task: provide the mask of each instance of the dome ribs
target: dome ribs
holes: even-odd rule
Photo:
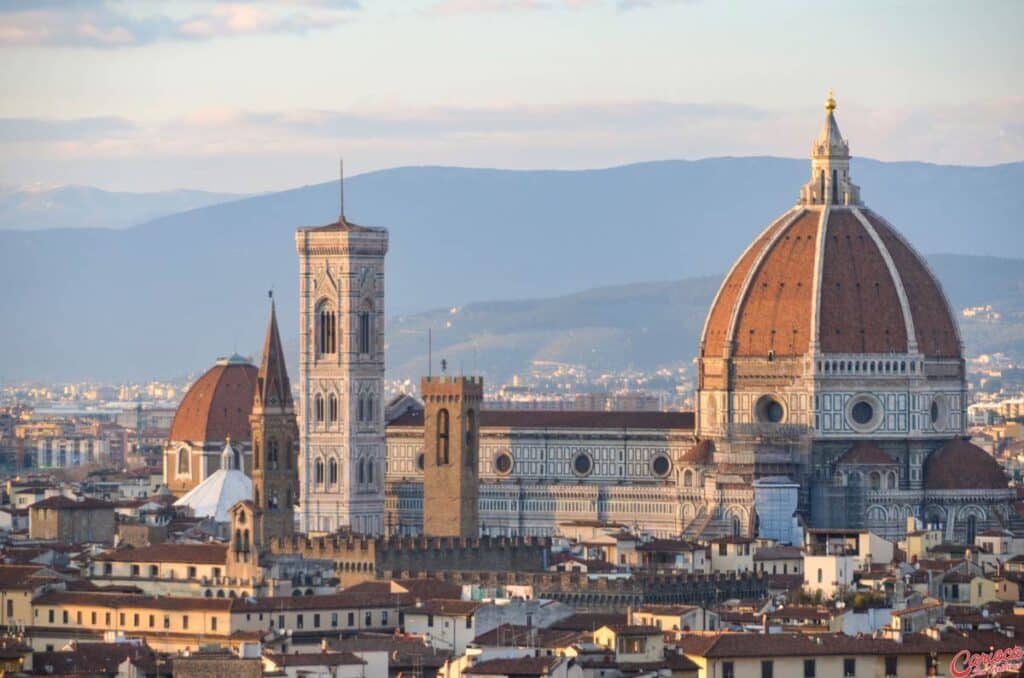
[[[810,344],[808,314],[811,308],[816,247],[817,232],[820,212],[816,210],[807,210],[794,221],[773,242],[751,277],[744,294],[737,302],[740,306],[735,326],[735,356],[766,357],[771,353],[776,356],[799,356],[807,352]]]
[[[907,296],[919,351],[927,357],[960,358],[960,340],[952,312],[939,285],[919,255],[879,216],[866,209],[862,212],[882,240],[899,273]]]
[[[706,356],[721,357],[724,351],[732,315],[748,273],[764,249],[778,230],[782,227],[793,213],[788,211],[769,225],[741,256],[724,280],[718,292],[707,319],[702,344],[702,355]]]
[[[218,364],[202,375],[186,393],[175,414],[168,437],[172,441],[190,441],[194,442],[215,441],[222,442],[229,437],[241,441],[251,440],[251,431],[249,421],[257,380],[257,368],[250,364]]]
[[[877,353],[906,352],[908,347],[905,323],[898,292],[884,258],[870,235],[849,209],[833,209],[830,214],[824,251],[819,314],[819,338],[821,350],[826,353]]]

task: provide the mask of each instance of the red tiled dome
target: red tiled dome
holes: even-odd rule
[[[172,441],[223,441],[228,437],[240,441],[249,441],[251,437],[249,418],[252,409],[257,380],[257,368],[239,357],[220,360],[193,384],[180,403],[171,426],[168,439]]]
[[[982,449],[966,440],[958,438],[950,441],[930,455],[924,463],[924,485],[927,490],[943,490],[1008,489],[1008,479],[1000,464],[990,455]]]
[[[701,344],[701,356],[722,357],[732,341],[732,356],[745,357],[787,356],[798,357],[807,354],[815,339],[824,354],[875,353],[908,353],[913,340],[924,357],[960,358],[960,343],[956,322],[940,286],[922,259],[885,220],[867,208],[855,205],[830,207],[827,220],[822,224],[823,205],[798,205],[771,224],[742,255],[725,279],[708,314]]]

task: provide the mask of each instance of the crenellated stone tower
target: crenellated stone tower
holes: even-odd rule
[[[276,310],[272,301],[270,315],[257,382],[250,423],[252,432],[253,456],[252,468],[253,502],[256,510],[261,513],[259,543],[264,542],[266,537],[285,537],[294,533],[294,507],[298,499],[298,431],[292,395],[276,319]]]
[[[481,377],[442,377],[423,377],[421,384],[421,392],[424,402],[424,480],[423,520],[424,532],[427,536],[477,537],[479,532],[479,446],[478,423],[483,396],[483,381]]]
[[[348,221],[342,215],[337,222],[320,227],[299,228],[295,236],[300,268],[300,426],[301,529],[306,532],[330,532],[345,528],[364,534],[383,533],[385,437],[384,422],[384,261],[388,246],[388,233],[385,229],[364,227]]]

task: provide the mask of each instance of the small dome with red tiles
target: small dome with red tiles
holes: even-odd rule
[[[249,418],[252,410],[257,381],[257,368],[249,361],[236,355],[218,361],[191,386],[179,405],[171,426],[168,439],[172,441],[187,441],[200,443],[206,441],[224,441],[229,437],[237,441],[251,441]]]

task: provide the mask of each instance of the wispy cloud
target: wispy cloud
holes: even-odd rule
[[[549,105],[496,105],[473,107],[421,107],[396,104],[349,110],[248,111],[207,109],[164,120],[130,120],[114,117],[62,120],[30,118],[0,118],[0,153],[7,161],[0,170],[0,182],[21,183],[28,181],[96,183],[102,175],[112,185],[148,190],[189,183],[244,192],[288,185],[303,180],[318,180],[342,149],[359,171],[411,164],[441,164],[510,167],[588,168],[655,159],[758,155],[803,156],[820,123],[821,110],[773,110],[735,104],[652,101]],[[858,157],[981,165],[1024,160],[1024,99],[1017,96],[950,107],[919,110],[844,108],[840,123]]]
[[[159,11],[160,3],[149,4],[150,13],[134,14],[123,11],[119,5],[109,0],[44,0],[37,2],[15,1],[0,5],[0,46],[35,46],[39,45],[102,48],[134,47],[162,41],[181,40],[197,41],[228,37],[264,34],[301,34],[314,30],[331,28],[345,22],[359,6],[358,0],[280,0],[260,3],[246,1],[205,3],[200,11],[185,16],[174,16]]]
[[[92,141],[109,138],[134,131],[136,127],[131,121],[116,117],[92,117],[73,119],[15,118],[0,118],[0,142],[15,143],[37,142]]]
[[[432,13],[440,15],[451,15],[493,13],[507,13],[562,9],[577,10],[601,8],[611,8],[621,11],[627,11],[669,5],[696,2],[700,0],[441,0],[432,6]]]

